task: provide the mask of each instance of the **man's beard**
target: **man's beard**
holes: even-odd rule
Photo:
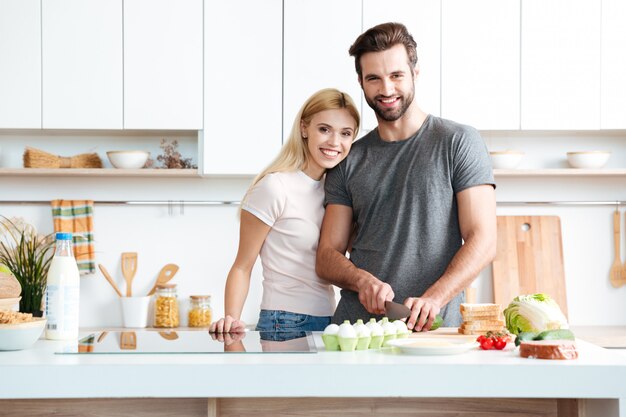
[[[373,100],[364,95],[367,103],[374,111],[378,117],[388,122],[396,121],[404,115],[411,104],[414,98],[415,92],[414,87],[407,97],[402,96],[400,99],[401,103],[401,106],[391,109],[382,107],[378,101],[381,96],[378,96]]]

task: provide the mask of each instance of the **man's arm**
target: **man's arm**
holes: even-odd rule
[[[417,331],[430,329],[432,323],[442,307],[450,301],[473,281],[483,268],[495,258],[497,237],[495,190],[491,185],[482,185],[469,188],[457,193],[458,214],[460,229],[464,244],[455,255],[441,277],[419,298],[408,298],[404,303],[414,311],[406,323],[409,328],[415,327]]]
[[[375,314],[384,314],[384,301],[393,299],[394,293],[389,285],[381,281],[365,270],[357,268],[345,255],[347,249],[350,242],[350,237],[352,229],[353,215],[352,208],[344,205],[330,204],[327,206],[321,229],[320,241],[318,247],[316,261],[316,271],[318,276],[342,288],[354,291],[359,294],[359,299],[368,312]]]

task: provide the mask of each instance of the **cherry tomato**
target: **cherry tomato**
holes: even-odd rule
[[[482,343],[483,340],[487,338],[486,337],[485,335],[480,335],[476,340],[477,342]]]
[[[480,344],[481,348],[484,350],[489,350],[493,348],[494,344],[494,343],[493,339],[489,338],[484,338]]]
[[[493,345],[497,350],[501,350],[505,348],[507,343],[505,339],[503,338],[497,337],[494,342]]]

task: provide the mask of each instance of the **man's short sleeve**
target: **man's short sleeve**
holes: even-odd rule
[[[286,196],[286,191],[278,175],[274,174],[268,174],[257,183],[246,195],[242,204],[242,209],[249,212],[269,226],[273,226],[276,221],[282,214],[285,208]]]
[[[327,172],[325,180],[325,191],[324,208],[329,204],[338,204],[352,207],[352,200],[350,194],[347,189],[346,179],[344,174],[345,164],[345,159],[342,163]]]
[[[488,184],[495,186],[492,167],[487,148],[483,140],[478,131],[467,126],[466,129],[458,138],[454,146],[452,185],[455,193],[457,193],[471,187]]]

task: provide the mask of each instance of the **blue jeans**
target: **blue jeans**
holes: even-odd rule
[[[261,310],[258,323],[256,327],[256,331],[271,332],[287,332],[310,331],[323,331],[327,325],[331,322],[331,316],[315,316],[278,310]]]
[[[315,331],[323,331],[327,325],[331,322],[331,316],[315,316],[278,310],[261,310],[258,323],[255,329],[260,332],[260,336],[261,340],[281,341],[286,341],[306,337],[306,332]]]

